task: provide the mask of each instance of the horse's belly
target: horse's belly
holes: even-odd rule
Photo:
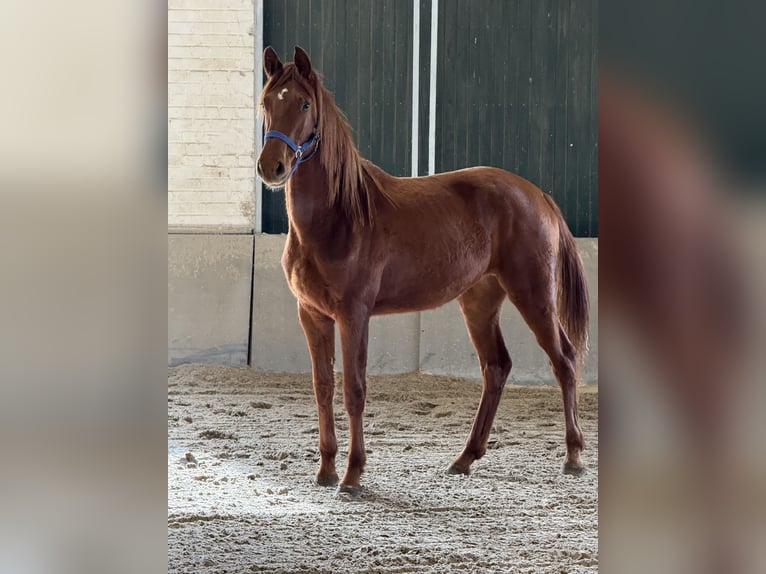
[[[454,260],[443,266],[424,266],[419,269],[411,267],[404,271],[390,268],[385,271],[374,309],[375,314],[416,311],[436,308],[452,301],[477,281],[486,273],[488,258],[480,257],[467,260]]]
[[[439,291],[426,293],[422,292],[416,292],[404,294],[398,294],[397,296],[386,298],[381,298],[376,301],[373,314],[383,314],[402,313],[427,310],[439,307],[453,300],[469,287],[472,283],[468,283],[468,285],[460,288],[447,289]]]

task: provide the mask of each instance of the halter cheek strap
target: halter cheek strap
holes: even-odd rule
[[[280,131],[274,130],[267,131],[264,136],[264,143],[270,138],[279,139],[289,146],[291,150],[295,152],[295,161],[285,181],[289,180],[299,165],[304,162],[309,160],[313,156],[317,150],[320,142],[320,137],[316,129],[309,139],[299,145],[294,142],[290,137]],[[313,145],[315,147],[307,154],[304,153]]]

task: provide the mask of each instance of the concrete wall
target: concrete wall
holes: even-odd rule
[[[253,188],[255,179],[254,156],[254,9],[252,0],[169,0],[168,7],[168,222],[171,229],[183,228],[232,229],[248,232],[252,230],[254,207]]]
[[[250,303],[252,272],[253,235],[198,235],[168,235],[168,365],[195,362],[247,365],[250,321]]]
[[[428,372],[476,378],[481,377],[477,359],[465,329],[457,304],[453,302],[439,309],[427,312],[375,317],[371,320],[368,369],[371,374],[408,372],[420,369]],[[304,337],[297,318],[296,302],[286,283],[280,261],[285,239],[283,235],[255,235],[255,266],[253,292],[253,318],[250,362],[254,368],[267,371],[310,372],[310,361]],[[514,365],[511,377],[513,382],[525,384],[552,383],[553,379],[547,359],[515,308],[509,302],[503,307],[502,328]],[[578,246],[585,266],[591,301],[590,351],[583,376],[585,382],[597,381],[598,347],[598,290],[597,273],[598,239],[578,239]],[[336,334],[336,369],[341,370],[340,347]]]

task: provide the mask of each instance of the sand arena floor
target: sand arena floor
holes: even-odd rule
[[[479,382],[420,374],[369,377],[365,432],[368,455],[363,496],[357,500],[334,499],[333,491],[312,484],[318,458],[318,433],[310,375],[262,374],[246,368],[187,365],[168,370],[168,570],[174,573],[363,573],[443,572],[562,573],[597,572],[598,566],[598,395],[596,387],[586,386],[580,389],[580,421],[586,440],[585,462],[590,471],[583,477],[564,476],[560,471],[564,454],[562,401],[557,387],[506,387],[485,458],[474,463],[471,477],[447,476],[444,471],[463,446],[481,393]],[[340,391],[337,387],[335,407],[339,446],[338,469],[341,476],[345,466],[347,424]]]

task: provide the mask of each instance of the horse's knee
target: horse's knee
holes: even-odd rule
[[[331,404],[334,396],[334,380],[330,378],[324,378],[316,375],[313,380],[313,386],[316,400],[319,405]]]
[[[366,394],[364,386],[365,385],[358,384],[344,386],[344,406],[349,416],[362,416],[365,406]]]

